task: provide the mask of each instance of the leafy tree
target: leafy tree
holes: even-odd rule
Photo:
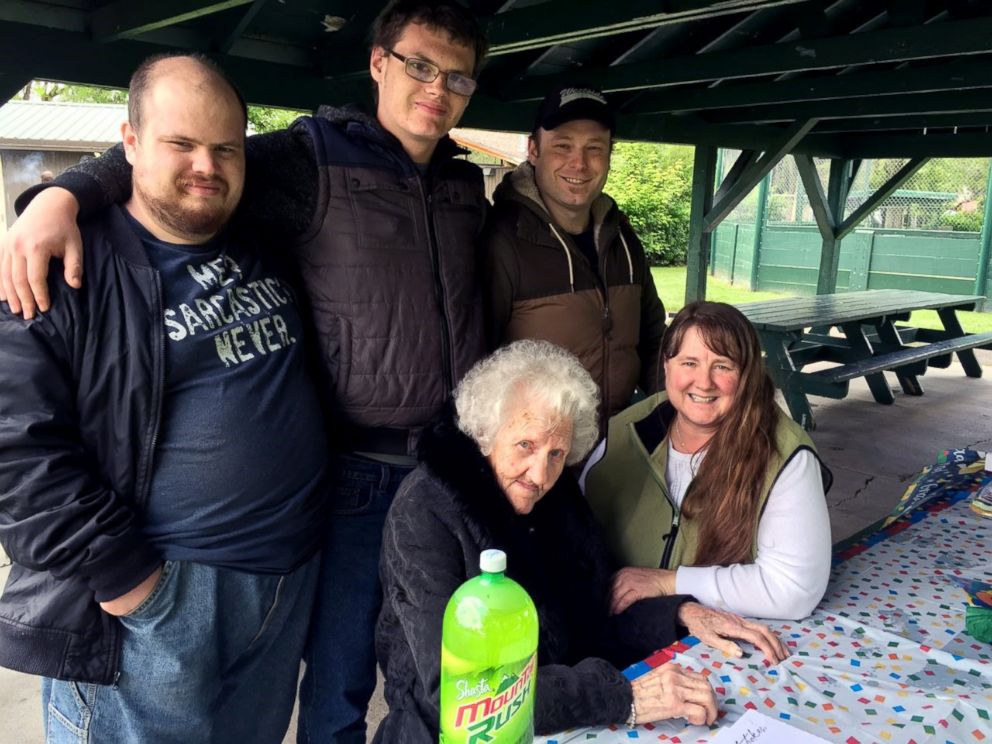
[[[644,245],[649,262],[662,266],[685,265],[688,236],[693,158],[693,149],[689,147],[646,143],[621,143],[615,145],[612,157],[611,170],[606,189],[627,215],[632,226]]]
[[[286,109],[270,108],[255,106],[248,106],[248,119],[250,128],[257,133],[264,133],[287,128],[296,118],[308,114],[309,112]]]
[[[72,85],[58,82],[41,80],[34,80],[27,84],[19,93],[14,96],[14,100],[60,101],[90,103],[107,103],[122,104],[127,102],[127,91],[121,89],[79,85]]]
[[[941,216],[940,221],[939,228],[949,228],[953,231],[969,232],[973,232],[977,233],[981,232],[983,219],[983,211],[979,210],[971,213],[962,213],[948,212]]]
[[[74,86],[65,86],[58,94],[57,100],[70,102],[89,103],[127,104],[127,91],[122,89],[106,88],[87,86]]]
[[[21,90],[13,99],[18,100],[61,101],[81,103],[100,103],[123,104],[127,103],[127,90],[121,89],[79,85],[73,85],[56,82],[33,80]],[[285,128],[297,118],[307,112],[284,109],[248,106],[249,127],[253,132],[262,133]]]

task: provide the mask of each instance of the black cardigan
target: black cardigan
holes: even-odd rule
[[[538,610],[540,626],[535,722],[539,735],[577,726],[623,723],[629,714],[633,691],[619,669],[678,638],[677,608],[688,597],[674,596],[639,602],[621,616],[608,616],[609,580],[613,570],[604,540],[571,474],[567,471],[528,515],[516,515],[475,443],[455,428],[450,412],[444,414],[425,432],[420,445],[421,465],[403,482],[386,520],[380,570],[385,598],[376,631],[377,654],[385,676],[385,697],[390,709],[374,740],[390,744],[435,743],[438,737],[441,630],[445,606],[452,593],[464,581],[479,574],[478,560],[482,550],[496,547],[507,552],[508,574],[528,591]]]

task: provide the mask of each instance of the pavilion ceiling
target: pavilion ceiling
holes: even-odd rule
[[[605,89],[620,111],[619,133],[622,137],[768,151],[789,142],[794,152],[840,158],[992,155],[992,3],[979,0],[512,0],[470,0],[492,39],[492,53],[463,126],[529,131],[537,101],[554,84],[579,80]],[[309,109],[368,97],[368,29],[384,0],[158,0],[152,3],[133,0],[7,0],[0,3],[0,100],[6,99],[33,77],[125,87],[131,70],[146,55],[168,49],[199,50],[215,56],[237,81],[252,103]]]

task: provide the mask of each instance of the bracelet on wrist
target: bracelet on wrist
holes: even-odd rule
[[[630,709],[630,713],[626,721],[626,725],[629,730],[633,730],[636,726],[637,713],[635,703],[632,698]]]

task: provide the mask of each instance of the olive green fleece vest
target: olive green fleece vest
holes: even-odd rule
[[[608,429],[607,448],[603,458],[587,474],[585,489],[586,498],[605,532],[614,556],[624,566],[673,568],[693,564],[698,546],[698,522],[682,518],[673,507],[666,479],[668,436],[664,436],[650,453],[634,425],[655,414],[658,407],[668,400],[664,392],[649,397],[611,418]],[[757,506],[760,514],[770,491],[783,467],[800,448],[807,448],[816,453],[815,446],[804,430],[780,410],[776,432],[777,450],[767,468],[764,486]],[[661,565],[666,546],[677,526],[677,533],[666,565]],[[757,520],[752,537],[751,559],[756,554]],[[825,471],[825,489],[829,483],[829,471]]]

